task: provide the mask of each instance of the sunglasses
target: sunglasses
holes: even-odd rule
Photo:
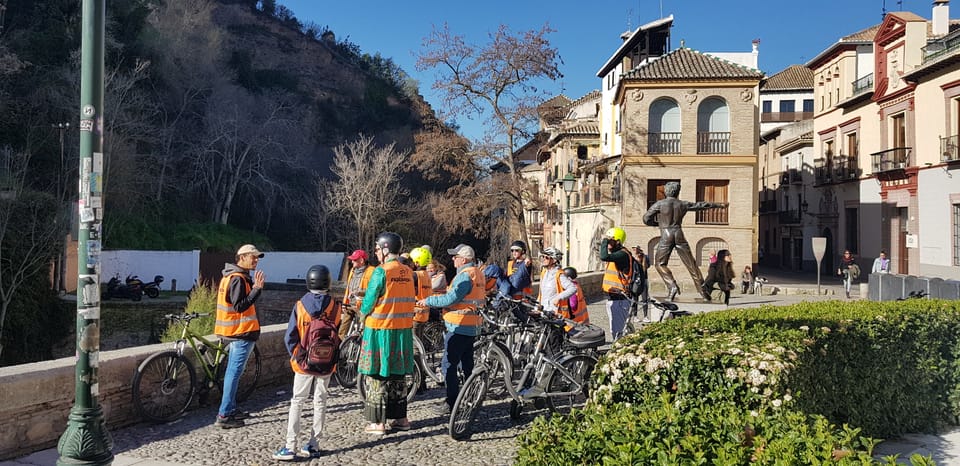
[[[523,252],[523,250],[518,248],[511,248],[510,251],[513,252]]]

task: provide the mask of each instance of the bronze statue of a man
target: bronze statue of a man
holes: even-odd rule
[[[665,186],[665,193],[667,197],[654,203],[643,216],[644,224],[651,226],[659,226],[661,233],[661,237],[656,247],[654,257],[656,270],[664,281],[668,291],[668,300],[672,301],[680,291],[677,283],[667,264],[674,249],[676,249],[684,265],[690,274],[700,295],[709,301],[710,297],[702,290],[703,280],[702,274],[696,263],[681,227],[683,218],[688,211],[698,211],[725,207],[726,204],[703,202],[690,202],[677,199],[680,191],[680,182],[668,182]]]

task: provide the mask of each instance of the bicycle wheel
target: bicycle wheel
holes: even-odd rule
[[[249,398],[255,389],[258,381],[261,370],[261,355],[258,347],[254,346],[253,350],[247,361],[247,363],[240,378],[236,394],[236,402],[242,402]],[[222,395],[226,366],[227,355],[226,355],[217,368],[217,385]]]
[[[488,374],[486,370],[473,371],[461,388],[457,398],[452,409],[448,429],[449,435],[456,440],[467,439],[472,433],[472,425],[481,406],[485,395]]]
[[[340,386],[346,388],[352,388],[356,386],[358,377],[358,368],[359,356],[361,348],[361,341],[359,336],[350,336],[341,343],[340,349],[340,353],[335,374],[335,376]]]
[[[415,363],[414,372],[405,376],[406,398],[408,404],[412,402],[418,392],[418,388],[422,379],[422,373],[419,366]],[[365,400],[366,396],[370,389],[369,383],[370,377],[363,374],[359,374],[356,383],[360,394],[361,400]]]
[[[582,406],[586,401],[588,394],[588,386],[589,378],[596,363],[595,359],[585,355],[575,355],[563,361],[562,367],[572,375],[572,379],[558,370],[553,371],[547,386],[547,405],[552,411],[567,415],[574,406]],[[572,391],[576,393],[566,394],[559,394]],[[578,384],[580,388],[576,390]]]
[[[140,364],[135,373],[132,383],[132,398],[137,411],[145,419],[156,422],[167,422],[179,417],[190,405],[197,387],[196,372],[191,362],[174,351],[164,351],[150,356]]]

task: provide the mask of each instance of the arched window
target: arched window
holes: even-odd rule
[[[698,108],[698,154],[724,154],[729,153],[730,127],[730,120],[729,109],[725,101],[718,97],[711,97],[702,101]]]
[[[708,237],[700,240],[697,245],[698,263],[701,267],[708,267],[710,264],[711,255],[715,252],[717,252],[723,249],[729,249],[726,241],[721,238],[713,237]]]
[[[649,109],[648,153],[655,154],[680,154],[681,124],[680,108],[674,99],[661,98],[654,101]]]

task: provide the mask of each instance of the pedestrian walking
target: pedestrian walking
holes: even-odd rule
[[[296,303],[291,313],[284,339],[294,376],[285,440],[285,444],[272,455],[273,459],[284,461],[291,461],[297,458],[298,437],[300,432],[301,412],[312,392],[313,400],[312,423],[309,437],[299,450],[300,457],[317,458],[323,454],[319,446],[319,440],[324,430],[327,398],[332,371],[324,373],[313,372],[302,366],[303,354],[308,351],[309,331],[313,319],[325,319],[329,324],[330,331],[334,333],[340,320],[340,308],[328,293],[331,281],[329,269],[322,265],[314,265],[307,271],[306,278],[307,293]]]
[[[717,252],[717,261],[709,266],[708,273],[703,285],[703,294],[707,297],[707,301],[712,300],[712,291],[716,289],[722,292],[724,299],[724,304],[728,306],[731,292],[734,288],[733,282],[735,275],[732,262],[732,256],[729,250],[723,249]]]
[[[359,312],[365,320],[358,371],[369,378],[369,389],[364,404],[364,416],[368,424],[364,432],[375,435],[384,435],[388,429],[408,430],[412,427],[407,417],[406,376],[414,372],[413,322],[416,293],[412,270],[398,261],[399,254],[402,247],[402,238],[394,232],[383,232],[377,236],[375,243],[375,254],[381,265],[373,271]],[[388,427],[386,420],[394,420]]]
[[[853,255],[849,250],[845,250],[842,257],[837,271],[837,275],[842,277],[846,299],[851,297],[850,293],[853,282],[859,278],[860,274],[860,269]]]
[[[473,248],[464,244],[460,244],[446,252],[452,256],[457,273],[450,284],[446,294],[431,296],[423,300],[418,301],[418,305],[448,309],[443,315],[446,331],[444,338],[445,348],[441,368],[444,374],[446,395],[445,399],[437,405],[436,410],[440,415],[449,415],[459,393],[459,376],[456,368],[462,369],[464,380],[471,374],[474,366],[473,349],[475,338],[478,334],[482,320],[478,308],[485,304],[485,278],[482,272],[475,264],[476,256]]]
[[[244,419],[249,418],[249,413],[237,410],[236,394],[240,377],[260,335],[260,327],[255,305],[260,295],[265,282],[265,274],[257,270],[251,278],[250,272],[255,270],[260,260],[265,255],[252,244],[246,244],[239,248],[235,256],[236,264],[226,263],[222,273],[222,278],[218,288],[216,318],[214,333],[226,342],[228,355],[223,384],[221,402],[215,422],[215,426],[226,429],[244,426]]]

